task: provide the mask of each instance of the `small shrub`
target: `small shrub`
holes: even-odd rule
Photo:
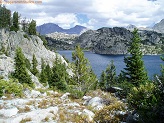
[[[49,116],[45,117],[44,121],[48,122],[49,121],[49,117],[47,117]]]
[[[48,42],[45,38],[44,36],[39,35],[39,38],[43,41],[43,45],[47,48]]]
[[[27,34],[22,35],[25,37],[23,38],[27,38],[29,41],[30,39]]]
[[[30,118],[25,118],[21,120],[20,123],[25,123],[33,120]]]
[[[151,82],[147,82],[146,84],[142,84],[138,87],[133,87],[131,91],[128,96],[128,104],[130,108],[136,110],[139,115],[140,115],[139,120],[141,120],[147,122],[154,122],[159,119],[155,118],[159,115],[155,113],[157,112],[155,111],[157,107],[158,103],[158,98],[155,94],[156,86]]]
[[[23,108],[19,108],[18,106],[18,110],[20,111],[18,111],[19,113],[30,112],[32,110],[28,107],[30,106],[26,106]]]
[[[115,103],[111,105],[107,106],[100,110],[95,113],[94,121],[97,123],[120,123],[120,121],[124,121],[125,119],[125,117],[119,113],[117,112],[121,111],[125,111],[125,104],[122,103],[118,101],[118,102]]]
[[[0,96],[3,96],[5,94],[14,94],[15,96],[22,97],[23,95],[22,91],[23,93],[23,87],[20,83],[19,84],[17,80],[12,79],[8,81],[2,80],[0,80]]]
[[[74,99],[78,99],[83,97],[84,93],[85,92],[77,90],[70,86],[69,87],[68,92],[72,93],[71,94],[71,97]]]

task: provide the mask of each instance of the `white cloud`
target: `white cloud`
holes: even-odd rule
[[[60,24],[58,25],[61,26],[64,28],[70,28],[71,24],[77,23],[78,21],[76,15],[72,13],[62,13],[64,14],[60,14],[54,17],[54,23]]]
[[[137,26],[148,26],[155,22],[155,23],[160,21],[160,20],[164,18],[164,4],[163,0],[150,1],[146,0],[70,0],[72,1],[68,0],[63,1],[59,0],[43,0],[43,4],[24,4],[26,5],[14,4],[8,5],[9,8],[13,11],[18,11],[23,17],[32,18],[36,20],[38,25],[50,22],[55,23],[64,28],[69,28],[77,24],[83,25],[92,28],[98,28],[106,26],[112,27],[113,26],[125,26],[129,24],[133,24]],[[81,23],[79,22],[77,17],[76,16],[77,13],[84,14],[87,16],[89,21],[87,22]]]

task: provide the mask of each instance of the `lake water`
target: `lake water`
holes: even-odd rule
[[[124,55],[103,55],[97,54],[90,52],[83,52],[85,53],[85,57],[89,60],[92,67],[92,68],[97,76],[100,77],[102,70],[105,70],[107,66],[110,62],[112,59],[114,62],[115,67],[116,65],[116,71],[117,75],[119,74],[122,69],[123,71],[125,67],[124,60]],[[143,58],[145,66],[146,71],[147,70],[149,78],[152,79],[154,74],[160,74],[161,66],[161,64],[164,64],[164,63],[160,58],[161,55],[147,55],[143,56]],[[58,51],[59,54],[64,55],[65,55],[66,58],[71,61],[72,59],[72,51],[68,50],[63,50],[65,51]]]

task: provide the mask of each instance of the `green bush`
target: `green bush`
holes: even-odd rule
[[[152,82],[148,82],[144,84],[142,84],[138,87],[133,87],[130,92],[128,96],[128,102],[129,108],[133,109],[131,110],[136,110],[140,117],[139,116],[139,120],[147,122],[152,122],[156,120],[157,120],[156,117],[157,115],[155,113],[156,108],[158,105],[158,98],[155,94],[156,88],[155,84],[152,83]]]
[[[78,99],[83,97],[84,93],[83,91],[80,91],[77,89],[72,85],[72,87],[70,84],[67,90],[71,95],[72,98],[74,99]]]
[[[5,94],[14,94],[14,95],[19,97],[23,96],[23,87],[20,83],[19,84],[17,80],[12,79],[8,81],[2,80],[0,80],[0,97],[4,95]]]
[[[126,118],[127,117],[119,113],[121,111],[125,111],[125,106],[126,108],[125,104],[118,101],[118,102],[115,103],[105,107],[102,109],[96,112],[94,117],[94,121],[97,123],[120,123],[120,122],[125,120]]]
[[[43,45],[47,48],[48,43],[44,36],[40,35],[39,34],[39,38],[43,41]]]
[[[29,41],[30,39],[27,34],[22,35],[25,37],[23,38],[27,38]]]
[[[131,85],[131,83],[126,81],[123,81],[119,83],[118,82],[116,86],[121,87],[119,88],[124,89],[118,92],[118,96],[121,98],[126,98],[132,87],[134,87],[132,83]]]

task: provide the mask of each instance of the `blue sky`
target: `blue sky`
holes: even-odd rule
[[[162,19],[164,19],[164,1],[162,0],[42,0],[42,4],[7,4],[6,7],[13,11],[18,11],[21,15],[22,18],[25,17],[29,19],[33,19],[37,21],[37,25],[40,25],[45,23],[49,23],[49,22],[57,24],[63,28],[70,28],[76,25],[80,25],[85,26],[92,29],[97,29],[103,27],[113,27],[115,26],[124,27],[130,24],[136,25],[138,27],[146,27],[158,22]]]

